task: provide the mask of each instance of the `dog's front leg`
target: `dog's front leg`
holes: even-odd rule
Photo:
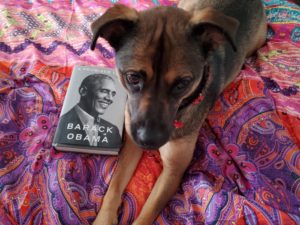
[[[120,153],[115,171],[114,172],[110,183],[107,191],[104,197],[102,205],[96,219],[92,225],[114,225],[118,224],[118,214],[117,216],[118,209],[121,204],[122,199],[122,195],[133,174],[142,155],[143,151],[136,146],[129,135],[126,135],[126,139],[125,144]]]
[[[142,209],[140,214],[133,224],[134,225],[152,225],[154,221],[170,199],[173,197],[177,190],[182,178],[185,171],[192,159],[196,141],[198,136],[197,134],[193,134],[193,135],[170,141],[159,149],[163,165],[163,170],[156,182],[152,191],[150,195]]]

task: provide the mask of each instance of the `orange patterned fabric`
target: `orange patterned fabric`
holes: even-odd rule
[[[0,2],[0,182],[0,224],[8,225],[27,224],[67,224],[74,225],[91,224],[101,207],[102,201],[117,162],[117,157],[58,152],[51,145],[72,69],[75,64],[114,67],[114,52],[104,40],[99,41],[94,52],[90,51],[91,35],[89,24],[101,13],[116,2],[123,3],[141,10],[157,5],[175,6],[178,2],[174,0],[66,1],[19,1],[13,0]],[[177,193],[170,201],[154,223],[155,225],[244,224],[250,225],[263,224],[300,224],[300,41],[300,8],[291,2],[280,0],[264,0],[268,21],[268,38],[266,44],[253,56],[247,59],[240,74],[223,92],[200,130],[193,160],[185,174]],[[124,194],[119,219],[119,225],[131,224],[140,211],[162,169],[159,152],[145,152]]]

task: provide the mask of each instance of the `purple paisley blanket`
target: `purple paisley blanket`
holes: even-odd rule
[[[103,41],[98,43],[96,52],[90,51],[91,35],[89,24],[115,2],[123,3],[141,10],[157,5],[176,6],[177,0],[99,0],[93,1],[63,0],[12,0],[0,2],[0,225],[27,224],[59,224],[74,225],[91,224],[99,210],[117,160],[115,157],[59,152],[52,149],[51,144],[72,68],[76,64],[114,67],[114,53],[108,44]],[[241,73],[220,97],[200,131],[193,161],[185,174],[178,191],[158,217],[155,224],[173,225],[226,224],[279,224],[300,224],[300,40],[300,7],[288,1],[280,0],[264,0],[269,25],[267,42],[255,55],[247,59]],[[137,169],[124,194],[119,220],[121,224],[131,224],[143,205],[162,169],[159,154],[155,152],[145,152]]]

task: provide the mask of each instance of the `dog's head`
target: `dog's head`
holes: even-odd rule
[[[230,45],[234,50],[235,46],[234,41],[238,22],[232,18],[226,16],[211,8],[197,12],[189,13],[181,9],[169,7],[159,7],[140,12],[122,5],[116,5],[107,11],[92,24],[93,38],[91,49],[95,48],[98,36],[106,39],[116,51],[116,65],[120,80],[128,92],[128,110],[130,117],[130,134],[140,147],[148,149],[157,149],[168,141],[173,130],[173,122],[180,107],[199,92],[207,86],[209,78],[205,77],[205,72],[211,57],[216,51],[221,54],[223,45]]]

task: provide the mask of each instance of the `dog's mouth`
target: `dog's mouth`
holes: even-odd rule
[[[143,151],[147,151],[158,150],[160,146],[155,146],[147,145],[143,146],[145,145],[141,146],[139,146]]]

